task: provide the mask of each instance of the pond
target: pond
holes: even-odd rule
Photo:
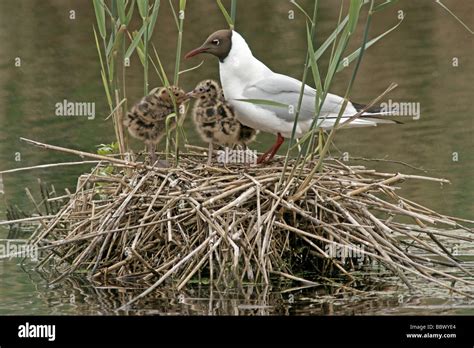
[[[368,103],[394,82],[399,86],[384,99],[420,105],[420,119],[405,118],[402,125],[388,125],[374,128],[343,130],[338,133],[332,155],[346,157],[350,163],[359,163],[381,171],[434,176],[451,180],[449,185],[427,182],[406,182],[401,185],[401,195],[446,215],[469,219],[473,218],[474,128],[472,98],[474,94],[474,52],[473,37],[466,28],[435,2],[402,0],[397,5],[376,14],[369,33],[373,38],[398,23],[401,12],[406,17],[400,26],[366,52],[350,99],[362,103]],[[0,8],[0,170],[50,163],[78,160],[74,156],[34,148],[20,141],[20,137],[95,153],[97,145],[114,141],[114,131],[108,115],[92,28],[95,21],[93,8],[89,2],[60,0],[33,1],[29,0],[1,0]],[[291,289],[283,285],[271,287],[257,286],[238,291],[231,290],[213,291],[203,286],[191,287],[181,294],[163,291],[161,295],[144,303],[140,312],[180,314],[474,314],[474,304],[440,289],[421,295],[409,295],[401,284],[393,284],[360,297],[337,296],[324,288]],[[123,294],[121,289],[94,289],[73,279],[53,289],[27,264],[20,268],[20,260],[0,260],[0,314],[82,314],[109,313]],[[237,13],[236,28],[246,39],[256,56],[273,70],[301,79],[306,51],[305,17],[288,1],[283,0],[240,1]],[[0,193],[0,220],[4,220],[7,206],[16,205],[27,211],[32,209],[25,193],[25,186],[36,192],[38,178],[55,186],[56,190],[74,189],[77,176],[90,170],[87,166],[73,166],[3,175],[4,194]],[[226,23],[214,0],[188,1],[183,38],[183,52],[196,47],[214,30],[226,27]],[[153,41],[169,74],[173,73],[177,34],[168,2],[162,1]],[[339,13],[339,1],[321,1],[316,37],[318,46],[333,31]],[[65,100],[95,103],[96,118],[56,117],[55,105]],[[181,76],[181,86],[187,91],[204,78],[218,79],[218,64],[214,58],[206,57],[201,68]],[[142,68],[136,56],[127,70],[127,92],[130,101],[139,100],[143,92]],[[445,1],[446,5],[472,28],[474,23],[468,14],[474,12],[474,1]],[[350,77],[351,69],[345,69],[336,78],[331,92],[343,95]],[[261,133],[252,148],[264,151],[274,140],[272,135]],[[188,137],[195,145],[202,145],[188,118],[185,125]],[[355,51],[363,35],[360,27],[347,52]],[[182,69],[194,67],[201,60],[182,61]],[[151,71],[151,86],[158,85],[158,77]],[[7,230],[0,225],[0,239],[6,237]],[[311,10],[311,1],[302,1],[301,6]],[[138,141],[131,144],[137,152],[142,146]],[[381,161],[364,161],[359,158],[381,159]],[[15,66],[17,58],[21,58],[21,66]]]

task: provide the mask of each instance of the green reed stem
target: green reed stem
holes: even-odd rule
[[[180,0],[179,15],[178,14],[179,20],[178,37],[175,67],[174,78],[174,83],[177,87],[179,83],[179,76],[180,66],[182,51],[182,43],[184,24],[186,5],[186,0]],[[175,109],[176,115],[175,141],[176,166],[179,164],[179,157],[180,153],[179,150],[180,138],[179,140],[180,131],[182,131],[182,116],[181,110]],[[184,107],[184,104],[179,106],[180,108]]]
[[[145,58],[143,63],[144,69],[144,95],[148,95],[148,89],[149,85],[148,80],[148,58],[147,60],[148,55],[149,37],[147,21],[143,21],[145,22],[142,24],[146,26],[144,34],[144,54]]]
[[[185,15],[186,1],[187,0],[180,0],[180,3],[178,17],[178,35],[176,52],[175,69],[174,74],[174,78],[173,80],[175,85],[179,85],[179,76],[180,66],[182,51],[182,45],[183,31]]]
[[[312,179],[315,173],[319,171],[323,164],[324,159],[328,151],[335,134],[341,118],[347,105],[349,101],[348,97],[349,97],[363,57],[365,50],[366,45],[368,38],[368,33],[373,13],[374,1],[375,0],[371,0],[367,20],[365,26],[362,44],[360,54],[357,60],[352,76],[345,93],[344,100],[337,118],[333,127],[327,139],[321,152],[320,158],[315,166],[308,175],[300,187],[300,191],[306,187]],[[355,25],[353,24],[349,28],[352,33]]]
[[[283,171],[279,182],[282,183],[285,177],[286,169],[288,165],[289,155],[292,146],[295,141],[296,129],[299,116],[304,94],[305,84],[306,86],[307,73],[309,65],[310,59],[309,46],[308,48],[305,61],[301,87],[295,116],[295,120],[293,125],[292,132],[290,140],[285,158]],[[313,16],[311,22],[311,27],[310,31],[311,33],[311,37],[314,37],[316,18],[317,18],[318,0],[315,0],[313,12]],[[294,170],[296,169],[297,165],[295,165],[289,179],[290,180],[293,175]]]
[[[231,3],[231,16],[232,22],[235,28],[236,15],[237,7],[237,0],[232,0]]]

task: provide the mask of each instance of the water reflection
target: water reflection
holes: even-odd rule
[[[22,276],[9,272],[0,285],[0,314],[40,314],[123,315],[308,315],[380,315],[393,314],[397,315],[456,314],[468,314],[474,312],[474,301],[457,296],[435,288],[420,295],[407,292],[394,278],[386,278],[384,282],[374,283],[371,289],[367,288],[362,291],[346,290],[338,286],[295,286],[285,282],[271,286],[251,285],[238,289],[194,285],[180,291],[164,286],[136,302],[126,310],[116,311],[122,306],[144,290],[113,286],[95,285],[83,277],[69,277],[59,284],[51,285],[40,274],[33,270],[33,265],[25,265],[25,271]],[[0,271],[11,271],[20,265],[13,262],[1,262]],[[418,286],[424,286],[421,281]]]

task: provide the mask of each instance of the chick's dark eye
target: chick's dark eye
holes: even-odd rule
[[[219,45],[220,43],[221,42],[217,39],[213,39],[215,40],[212,40],[212,43],[215,45]]]

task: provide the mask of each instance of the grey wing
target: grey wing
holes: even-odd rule
[[[263,79],[247,87],[243,92],[244,99],[255,99],[271,101],[287,105],[285,106],[276,106],[264,104],[258,104],[258,107],[274,112],[278,117],[286,121],[293,122],[298,104],[301,86],[301,82],[288,76],[277,74],[273,75]],[[305,88],[300,113],[299,120],[307,120],[312,118],[314,113],[315,107],[314,103],[316,92],[314,89],[306,85]]]
[[[243,96],[248,99],[255,99],[268,100],[288,105],[287,107],[260,104],[257,106],[276,113],[279,118],[292,122],[295,116],[301,89],[302,82],[291,77],[279,74],[274,74],[271,76],[260,80],[254,84],[247,87],[243,92]],[[305,85],[303,98],[300,111],[299,120],[304,121],[312,119],[316,110],[315,106],[316,90],[308,85]],[[333,94],[328,94],[322,107],[320,115],[325,118],[336,118],[343,102],[343,98]],[[352,115],[356,113],[351,104],[349,103],[344,113]]]

